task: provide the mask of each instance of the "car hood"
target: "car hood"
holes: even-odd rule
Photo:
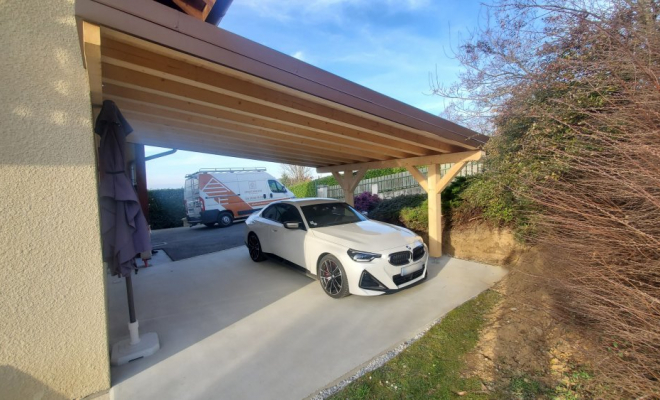
[[[368,220],[356,223],[346,224],[320,228],[315,228],[311,229],[312,233],[318,238],[356,250],[376,252],[402,246],[422,240],[416,234],[404,228],[380,222]]]

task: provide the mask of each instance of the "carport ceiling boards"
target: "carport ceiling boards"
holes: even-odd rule
[[[153,2],[138,2],[119,0],[77,0],[76,11],[78,18],[99,27],[96,38],[82,38],[93,100],[108,99],[116,102],[136,130],[127,139],[135,143],[244,158],[318,167],[404,159],[468,151],[480,148],[488,138],[470,130],[387,97],[266,47]],[[95,79],[93,69],[99,70],[100,78]],[[89,45],[97,46],[96,56]]]

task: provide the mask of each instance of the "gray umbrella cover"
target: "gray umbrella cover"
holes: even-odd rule
[[[125,171],[125,154],[126,136],[134,131],[122,115],[114,102],[106,100],[96,121],[94,130],[101,138],[99,153],[99,160],[101,173],[99,190],[101,213],[101,226],[103,246],[103,259],[108,263],[113,275],[129,276],[135,265],[135,256],[139,253],[151,250],[149,230],[135,191]]]

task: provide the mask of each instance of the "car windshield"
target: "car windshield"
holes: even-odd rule
[[[336,225],[354,223],[367,220],[366,218],[345,203],[323,203],[300,207],[310,228],[318,228]]]

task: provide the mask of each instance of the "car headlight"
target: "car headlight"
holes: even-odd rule
[[[350,248],[347,252],[350,258],[357,262],[369,262],[376,258],[380,258],[381,254],[372,253],[368,252],[354,250]]]

